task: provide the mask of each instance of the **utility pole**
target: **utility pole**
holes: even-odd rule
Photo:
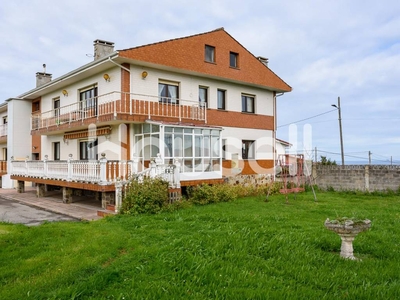
[[[371,165],[371,153],[372,155],[371,151],[368,152],[369,158],[369,165]]]
[[[340,139],[341,149],[341,153],[342,167],[344,164],[344,151],[343,142],[342,125],[341,110],[340,101],[340,97],[338,97],[338,105],[332,104],[332,106],[338,109],[338,117],[339,123]]]

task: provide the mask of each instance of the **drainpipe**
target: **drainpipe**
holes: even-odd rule
[[[275,171],[277,154],[276,151],[276,138],[277,120],[277,111],[276,98],[284,95],[283,91],[282,93],[277,94],[275,93],[273,100],[273,109],[274,115],[273,134],[273,158],[274,164],[273,177],[274,182],[276,178],[276,173]]]
[[[130,74],[130,69],[128,69],[125,67],[117,63],[110,58],[112,57],[109,57],[108,60],[114,64],[129,72]]]

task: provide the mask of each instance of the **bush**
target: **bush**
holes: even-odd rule
[[[188,189],[188,197],[191,202],[198,205],[203,205],[213,203],[234,201],[237,197],[237,196],[232,186],[227,184],[223,184],[211,185],[204,184]]]
[[[161,211],[169,205],[168,186],[168,182],[161,179],[155,178],[156,179],[149,178],[145,178],[142,183],[135,180],[131,182],[128,190],[122,202],[121,211],[122,214],[132,214],[134,215],[147,213],[150,214],[155,214]]]

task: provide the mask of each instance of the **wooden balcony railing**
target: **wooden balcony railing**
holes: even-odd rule
[[[92,118],[99,118],[103,116],[112,115],[115,119],[118,114],[137,115],[145,116],[150,119],[153,117],[162,117],[173,118],[182,122],[182,119],[193,120],[207,121],[207,110],[204,105],[200,105],[199,102],[186,100],[135,94],[116,92],[112,92],[82,101],[81,101],[45,112],[32,114],[32,130],[37,130],[67,123],[77,122]]]

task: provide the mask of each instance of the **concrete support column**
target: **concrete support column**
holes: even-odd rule
[[[25,191],[25,182],[23,181],[17,181],[17,192],[20,193],[24,193]]]
[[[72,203],[73,188],[72,190],[72,188],[64,187],[62,188],[63,198],[63,203],[68,203],[66,204]]]
[[[36,197],[45,197],[46,195],[46,185],[44,184],[39,184],[39,182],[36,186]]]

